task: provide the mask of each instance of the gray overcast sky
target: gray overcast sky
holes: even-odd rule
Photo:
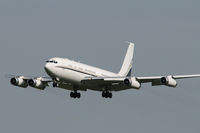
[[[114,97],[111,99],[103,99],[100,92],[88,91],[82,93],[82,98],[78,100],[74,100],[69,97],[69,91],[57,88],[47,88],[44,92],[30,87],[25,89],[12,86],[9,83],[9,79],[4,79],[4,74],[18,74],[38,76],[46,76],[44,69],[45,60],[52,57],[66,57],[115,72],[119,71],[128,45],[124,41],[133,41],[136,45],[136,49],[134,57],[134,74],[138,76],[146,76],[176,74],[187,74],[200,73],[200,63],[199,59],[200,55],[200,1],[190,0],[169,0],[165,1],[157,0],[146,1],[136,0],[101,0],[99,1],[91,0],[6,0],[0,0],[0,52],[1,66],[0,113],[0,131],[5,133],[12,132],[30,133],[43,132],[53,133],[58,132],[80,132],[84,133],[93,132],[98,133],[107,132],[114,133],[129,132],[142,133],[146,132],[151,133],[200,133],[200,79],[196,79],[180,80],[178,88],[158,87],[153,87],[149,84],[144,84],[140,90],[130,90],[113,93]]]

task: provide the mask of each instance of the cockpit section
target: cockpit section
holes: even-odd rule
[[[44,69],[45,67],[45,72],[46,70],[47,74],[51,76],[55,74],[53,73],[56,73],[56,69],[55,65],[56,67],[58,63],[57,59],[53,58],[52,58],[48,60],[47,59]]]
[[[58,62],[54,60],[49,60],[45,61],[48,63],[52,63],[57,64]]]

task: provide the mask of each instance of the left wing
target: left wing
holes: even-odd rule
[[[200,77],[200,74],[197,74],[193,75],[177,75],[171,76],[173,75],[165,76],[161,76],[145,77],[136,77],[136,80],[141,83],[146,83],[151,82],[152,84],[152,86],[163,85],[164,85],[172,87],[176,87],[177,85],[176,79],[192,78],[195,78]]]
[[[131,88],[139,89],[140,88],[142,83],[146,83],[151,82],[152,84],[152,86],[163,85],[165,85],[171,87],[175,87],[177,86],[177,82],[176,79],[193,78],[200,77],[200,74],[197,74],[193,75],[177,75],[171,76],[173,75],[166,76],[162,76],[144,77],[87,77],[81,81],[81,83],[86,84],[92,84],[104,86],[120,84],[118,85],[126,85],[125,89],[126,87],[127,89],[127,85]]]
[[[23,76],[7,75],[5,76],[8,78],[10,78],[10,83],[13,85],[20,87],[26,88],[28,85],[35,88],[43,90],[48,86],[48,82],[52,82],[53,81],[52,78],[48,77],[33,77],[29,76],[31,77]]]

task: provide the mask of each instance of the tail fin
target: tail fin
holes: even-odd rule
[[[126,55],[124,59],[123,64],[119,73],[117,73],[121,76],[131,76],[132,64],[134,49],[134,43],[131,43],[130,41],[129,46],[130,47],[128,47]]]

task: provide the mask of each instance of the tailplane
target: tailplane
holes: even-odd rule
[[[130,47],[128,47],[126,55],[124,59],[123,64],[119,73],[117,73],[121,76],[131,76],[132,67],[133,59],[134,47],[134,43],[131,43],[130,41],[129,46]]]

